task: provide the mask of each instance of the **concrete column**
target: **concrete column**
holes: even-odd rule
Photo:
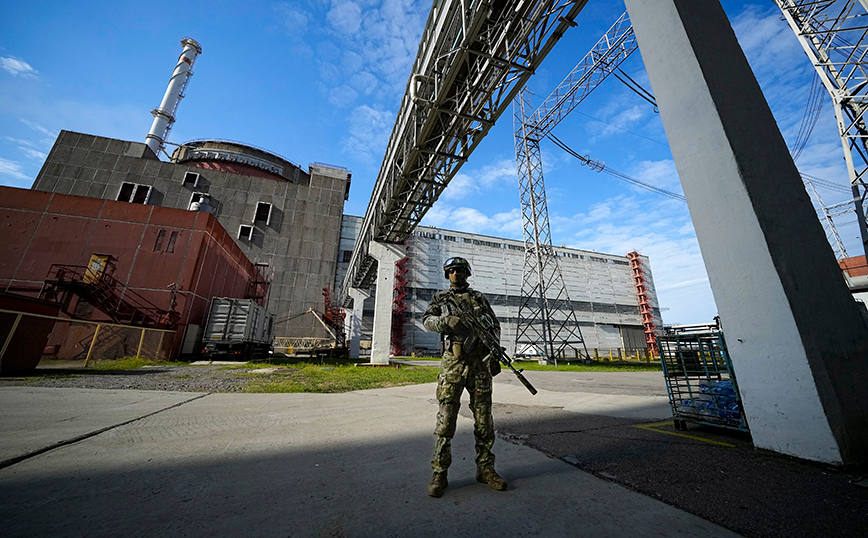
[[[837,464],[865,461],[868,449],[868,330],[846,285],[784,141],[720,4],[714,1],[678,0],[625,0],[687,200],[721,319],[755,446],[807,459]]]
[[[362,322],[364,300],[371,296],[369,290],[363,290],[355,288],[351,288],[348,293],[353,300],[353,308],[350,321],[349,333],[350,335],[350,350],[349,348],[350,357],[356,359],[360,357],[360,342]]]
[[[388,364],[390,356],[390,347],[393,295],[393,290],[395,278],[395,262],[406,256],[406,250],[402,245],[383,243],[372,241],[369,245],[369,252],[378,262],[372,341],[371,364]]]

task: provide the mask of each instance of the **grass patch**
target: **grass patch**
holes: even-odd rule
[[[334,393],[435,382],[439,371],[435,368],[423,367],[355,367],[351,361],[343,360],[327,360],[325,364],[318,364],[302,362],[294,362],[289,366],[278,366],[278,370],[270,374],[243,373],[238,375],[254,378],[244,387],[244,392],[253,393]],[[256,364],[253,369],[262,368],[262,364]],[[273,360],[269,366],[277,366]]]
[[[85,373],[89,370],[99,370],[103,371],[120,370],[132,370],[141,368],[145,366],[188,366],[190,363],[180,362],[176,362],[154,361],[141,358],[137,356],[132,356],[119,359],[94,361],[85,369],[80,372]]]

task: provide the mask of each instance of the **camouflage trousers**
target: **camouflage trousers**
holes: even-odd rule
[[[470,408],[473,413],[476,456],[475,460],[478,468],[493,468],[495,458],[491,451],[495,440],[494,424],[491,412],[492,390],[492,379],[489,371],[466,371],[462,373],[440,373],[436,393],[439,406],[435,431],[435,445],[431,468],[436,472],[445,472],[452,462],[451,449],[451,441],[454,436],[462,392],[466,388],[470,396]]]

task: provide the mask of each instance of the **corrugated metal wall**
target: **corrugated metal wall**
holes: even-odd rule
[[[407,242],[409,260],[407,267],[408,291],[405,348],[425,354],[439,351],[439,335],[425,330],[421,323],[421,317],[435,292],[449,286],[442,269],[444,260],[458,255],[469,260],[474,271],[469,284],[486,295],[502,325],[502,343],[511,354],[514,347],[524,265],[524,242],[419,226]],[[588,349],[605,351],[623,348],[631,350],[644,348],[644,337],[636,292],[628,259],[622,256],[555,247],[560,268]],[[340,256],[352,249],[362,218],[344,215]],[[642,257],[656,324],[662,325],[648,257]],[[373,308],[372,299],[367,299],[363,330],[369,330]],[[346,263],[339,263],[339,283],[346,268]],[[363,333],[363,339],[370,338],[369,333]]]

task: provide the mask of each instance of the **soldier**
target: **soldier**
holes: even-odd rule
[[[469,261],[456,256],[447,260],[444,265],[444,275],[450,282],[450,289],[438,292],[423,316],[423,323],[426,329],[444,334],[445,342],[436,394],[439,406],[435,431],[436,440],[432,462],[433,476],[426,490],[431,497],[440,497],[447,486],[447,471],[451,461],[451,441],[454,436],[462,391],[467,388],[470,398],[470,407],[475,418],[476,480],[498,491],[507,490],[507,484],[494,470],[495,458],[491,451],[496,437],[491,412],[492,390],[492,367],[499,371],[499,363],[488,355],[488,351],[454,313],[454,308],[449,302],[456,299],[463,304],[471,306],[477,315],[490,317],[498,339],[500,335],[500,326],[489,303],[483,295],[469,287],[467,279],[471,274]]]

